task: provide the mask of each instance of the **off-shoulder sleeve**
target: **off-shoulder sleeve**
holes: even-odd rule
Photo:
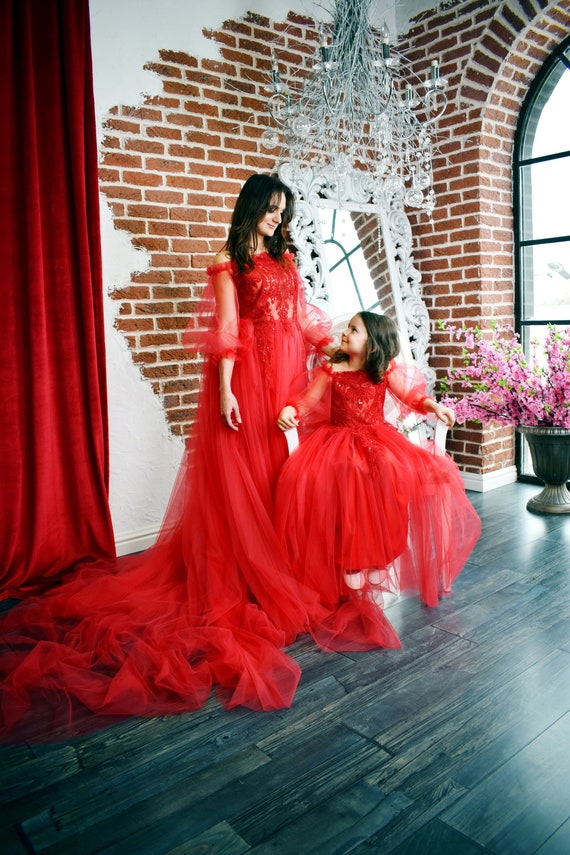
[[[208,281],[196,315],[184,333],[184,346],[190,351],[204,353],[218,359],[224,357],[237,357],[242,349],[239,334],[239,309],[234,277],[235,268],[233,262],[229,261],[207,268]]]
[[[414,365],[392,361],[386,373],[387,388],[390,394],[395,401],[400,411],[400,415],[405,416],[411,411],[426,415],[425,402],[429,397],[426,393],[426,380],[420,370]]]

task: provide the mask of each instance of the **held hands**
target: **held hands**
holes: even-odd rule
[[[227,427],[237,431],[241,422],[239,407],[237,400],[231,391],[222,390],[220,393],[220,409],[223,420]]]
[[[298,426],[299,423],[295,407],[291,405],[287,405],[282,410],[277,419],[277,424],[280,429],[284,431]]]

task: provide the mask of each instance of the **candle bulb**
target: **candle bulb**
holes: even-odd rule
[[[320,47],[321,58],[324,63],[328,63],[330,56],[330,49],[325,40]]]
[[[321,57],[321,61],[324,63],[328,63],[330,58],[330,49],[328,43],[327,29],[321,24],[319,28],[319,49]]]

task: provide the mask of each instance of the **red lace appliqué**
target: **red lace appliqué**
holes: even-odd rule
[[[235,274],[235,281],[242,320],[250,320],[254,326],[258,352],[268,377],[273,374],[273,359],[275,333],[278,327],[285,331],[297,322],[297,313],[299,278],[298,272],[291,259],[288,255],[284,264],[277,261],[267,254],[255,255],[253,270]]]
[[[378,385],[373,383],[364,371],[332,372],[331,407],[331,425],[350,427],[352,432],[358,437],[362,450],[366,456],[371,473],[376,477],[379,473],[379,461],[377,452],[378,440],[376,429],[380,424],[387,424],[384,415],[384,406],[387,384],[385,377]]]
[[[386,378],[377,384],[372,383],[364,371],[332,372],[331,417],[331,423],[335,425],[350,426],[357,429],[366,426],[373,426],[384,423],[384,404],[386,392]]]

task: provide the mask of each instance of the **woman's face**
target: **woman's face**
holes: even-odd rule
[[[271,203],[267,211],[257,224],[257,236],[262,240],[267,237],[271,237],[280,224],[282,219],[282,215],[286,205],[285,195],[282,193],[277,193],[271,198]]]

